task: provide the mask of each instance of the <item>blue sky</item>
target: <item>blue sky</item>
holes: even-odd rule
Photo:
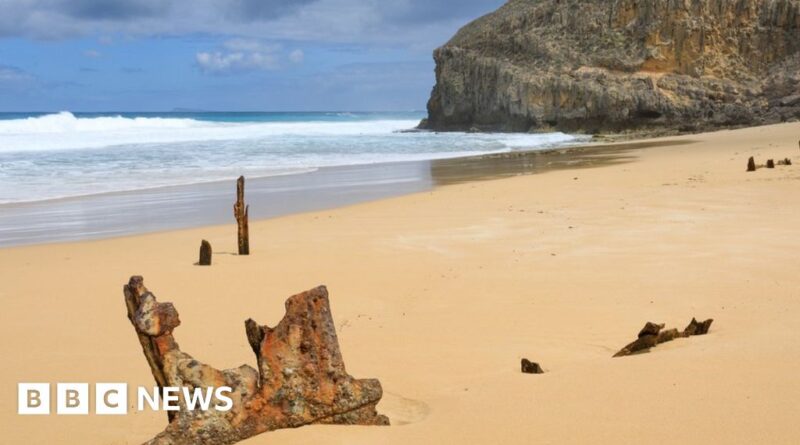
[[[0,111],[167,111],[177,108],[212,110],[423,110],[434,81],[432,50],[446,41],[460,26],[499,7],[504,0],[392,0],[220,0],[0,0],[0,107]]]

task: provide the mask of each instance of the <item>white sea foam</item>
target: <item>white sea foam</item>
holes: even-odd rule
[[[573,142],[579,139],[574,136],[558,132],[554,133],[530,134],[506,134],[501,136],[493,135],[493,137],[498,137],[501,142],[510,148],[521,149],[541,147],[547,147],[555,145]]]
[[[313,136],[340,136],[385,134],[414,127],[419,121],[414,120],[380,120],[360,121],[252,122],[242,123],[205,121],[183,118],[147,117],[130,118],[121,116],[97,117],[77,117],[68,111],[60,113],[22,119],[0,120],[0,152],[57,150],[99,148],[122,145],[206,141],[239,140],[298,135]]]
[[[384,118],[361,114],[336,115],[340,120],[315,119],[288,121],[219,122],[169,116],[126,117],[120,116],[78,117],[68,112],[36,117],[0,120],[0,203],[32,201],[61,197],[213,181],[234,178],[241,174],[253,177],[304,173],[322,167],[447,158],[524,149],[548,148],[577,141],[576,137],[560,133],[534,134],[399,132],[414,127],[419,120],[407,118]],[[330,114],[318,113],[330,119]]]

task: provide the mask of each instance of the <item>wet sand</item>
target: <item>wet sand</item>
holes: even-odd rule
[[[800,334],[795,327],[800,316],[800,203],[800,123],[670,138],[686,144],[648,147],[608,155],[614,162],[587,163],[593,168],[571,168],[478,181],[442,180],[443,185],[408,195],[251,222],[251,256],[236,256],[235,226],[226,219],[225,224],[108,239],[0,249],[1,353],[6,359],[0,370],[1,429],[4,443],[55,444],[130,444],[144,441],[165,427],[165,414],[151,411],[123,416],[21,417],[15,411],[17,382],[127,382],[131,387],[152,385],[151,375],[125,314],[121,288],[131,274],[140,274],[160,300],[174,302],[183,322],[174,335],[184,351],[220,369],[255,363],[242,324],[249,317],[269,326],[281,320],[285,297],[323,283],[329,287],[332,312],[347,369],[353,376],[379,378],[386,394],[377,409],[391,417],[392,427],[314,426],[268,433],[244,442],[250,444],[490,444],[567,443],[794,444],[800,442]],[[681,328],[693,317],[715,319],[709,335],[675,340],[639,356],[611,358],[648,320]],[[744,172],[749,155],[759,162],[790,157],[795,166]],[[210,240],[215,252],[213,267],[195,267],[200,239]],[[518,369],[523,357],[539,362],[547,373],[527,376]],[[229,197],[221,218],[231,218]],[[440,165],[434,177],[449,177]]]
[[[328,209],[428,190],[438,185],[545,172],[556,169],[592,167],[631,159],[627,153],[633,150],[670,143],[670,141],[587,146],[450,159],[322,168],[309,173],[248,179],[246,187],[246,198],[251,207],[250,217],[254,220],[310,211]],[[97,239],[227,223],[233,218],[231,209],[235,191],[235,181],[223,181],[182,186],[164,187],[127,192],[101,194],[28,203],[0,205],[0,247],[45,243]]]

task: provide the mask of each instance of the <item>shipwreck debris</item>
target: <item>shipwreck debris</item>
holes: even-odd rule
[[[238,228],[237,234],[238,242],[238,251],[239,255],[249,255],[249,228],[248,223],[249,205],[246,205],[244,201],[244,194],[245,180],[244,176],[240,176],[237,181],[237,199],[233,207],[234,215],[236,219]]]
[[[525,358],[521,359],[521,372],[529,374],[541,374],[545,372],[543,370],[538,363],[532,362]]]
[[[778,160],[777,165],[789,166],[792,165],[792,162],[790,158],[786,158],[782,160]]]
[[[638,335],[637,339],[626,346],[616,353],[613,357],[620,357],[629,355],[648,350],[658,344],[674,340],[674,339],[698,335],[703,335],[707,334],[714,319],[708,319],[702,322],[700,322],[693,318],[687,327],[682,332],[675,329],[664,330],[664,324],[659,324],[647,322]]]
[[[772,169],[775,168],[775,163],[773,159],[768,159],[766,163],[766,168]]]
[[[682,336],[686,337],[696,335],[703,335],[707,334],[714,319],[708,319],[702,322],[700,322],[693,318],[688,326],[683,330]]]
[[[210,244],[207,240],[202,240],[199,253],[199,258],[198,265],[205,266],[210,266],[212,262],[212,248]]]
[[[231,388],[232,407],[229,411],[187,409],[187,401],[184,395],[178,394],[179,411],[172,411],[166,429],[147,442],[148,445],[220,445],[231,444],[267,431],[297,427],[313,423],[328,424],[389,425],[388,418],[377,413],[376,406],[382,396],[382,387],[377,379],[355,379],[346,373],[330,310],[327,289],[323,286],[289,297],[285,304],[286,314],[274,329],[251,320],[245,322],[247,339],[257,357],[258,371],[247,364],[233,369],[219,370],[196,360],[191,356],[181,351],[171,332],[180,325],[179,314],[171,303],[159,303],[154,295],[146,289],[141,276],[133,276],[123,289],[129,316],[158,387],[209,388],[226,386]]]
[[[755,162],[754,157],[751,156],[748,160],[747,167],[747,172],[751,172],[756,171],[756,167],[757,169]]]

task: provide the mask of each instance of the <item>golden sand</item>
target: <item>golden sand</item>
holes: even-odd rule
[[[281,319],[286,296],[326,283],[348,373],[381,379],[385,394],[378,409],[392,418],[392,427],[313,426],[264,434],[245,442],[253,444],[640,443],[753,443],[792,444],[800,442],[800,190],[800,123],[672,138],[687,143],[632,151],[633,162],[443,186],[428,192],[332,210],[251,222],[251,256],[237,257],[235,224],[95,241],[0,249],[1,348],[0,425],[3,443],[49,443],[116,444],[141,443],[165,427],[164,413],[130,411],[129,416],[17,416],[17,382],[128,382],[131,386],[152,385],[152,378],[126,316],[121,289],[130,275],[139,274],[161,301],[174,301],[184,323],[174,333],[183,350],[220,369],[255,362],[245,337],[243,321],[249,317],[271,325]],[[612,354],[631,340],[647,320],[683,328],[693,316],[716,319],[709,335],[675,340],[642,355],[612,359]],[[745,173],[747,157],[796,160],[794,166]],[[194,266],[201,238],[214,245],[213,267]],[[542,364],[544,375],[522,375],[518,367],[523,356]]]

